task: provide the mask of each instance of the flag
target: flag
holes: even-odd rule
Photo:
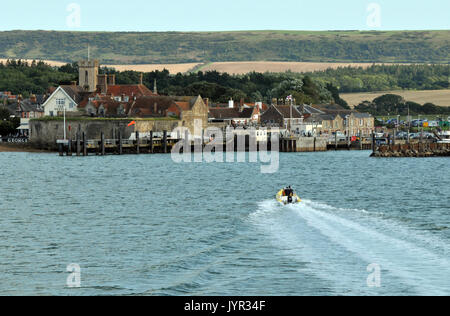
[[[136,124],[135,120],[134,122],[133,120],[132,122],[128,124],[128,128],[129,127]]]

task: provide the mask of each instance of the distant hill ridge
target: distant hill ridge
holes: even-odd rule
[[[155,64],[178,63],[199,63],[237,61],[279,61],[302,62],[349,62],[450,63],[450,29],[441,31],[325,31],[321,32],[305,31],[252,31],[230,32],[153,32],[147,33],[125,32],[73,32],[51,31],[14,31],[0,32],[0,58],[20,58],[52,60],[66,62],[77,61],[86,57],[88,43],[91,48],[91,57],[101,60],[102,64]]]

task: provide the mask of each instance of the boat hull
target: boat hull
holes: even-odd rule
[[[283,190],[282,190],[276,195],[276,199],[279,203],[283,205],[296,204],[301,203],[301,199],[295,193],[289,200],[289,197],[285,196],[283,196]]]

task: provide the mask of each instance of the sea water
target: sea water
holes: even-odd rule
[[[366,151],[305,153],[281,154],[279,172],[263,175],[258,163],[174,163],[168,155],[62,157],[52,154],[0,153],[0,295],[450,295],[450,162],[449,158],[395,159],[372,159]],[[278,189],[291,184],[305,201],[301,204],[282,207],[274,200]],[[72,284],[70,265],[78,267],[78,284]]]

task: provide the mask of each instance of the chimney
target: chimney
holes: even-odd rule
[[[204,101],[205,104],[208,109],[209,107],[209,98],[205,98]]]
[[[37,100],[36,95],[32,94],[30,97],[30,101],[33,103],[37,103]]]
[[[140,73],[140,83],[142,86],[143,82],[143,73]]]
[[[100,92],[103,94],[106,94],[108,89],[108,75],[106,74],[101,74],[103,75],[98,75],[98,87],[100,88]]]
[[[155,77],[154,82],[154,87],[153,92],[154,94],[158,94],[157,89],[157,82]]]
[[[231,98],[229,101],[229,108],[234,108],[234,102]]]
[[[71,85],[73,86],[77,86],[77,81],[71,81]]]
[[[244,105],[244,100],[242,97],[240,100],[240,107],[241,109]]]
[[[109,75],[108,76],[108,85],[115,85],[115,74],[111,74]]]

